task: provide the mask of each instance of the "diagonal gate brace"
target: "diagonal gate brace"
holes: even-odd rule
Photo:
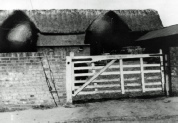
[[[82,84],[81,88],[80,88],[74,93],[74,97],[75,96],[81,91],[91,82],[94,80],[108,68],[118,59],[115,59],[111,61],[104,67],[91,78],[83,85]]]

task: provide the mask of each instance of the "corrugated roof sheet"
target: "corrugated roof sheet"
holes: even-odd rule
[[[161,29],[149,32],[138,39],[136,41],[150,40],[158,38],[161,38],[174,35],[178,35],[178,25],[175,25],[167,27]]]

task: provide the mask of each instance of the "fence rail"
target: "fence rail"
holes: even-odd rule
[[[72,102],[72,97],[75,97],[77,95],[82,95],[102,93],[120,93],[124,94],[128,92],[142,92],[159,91],[163,91],[165,86],[164,77],[163,57],[162,53],[154,54],[150,54],[128,55],[118,55],[96,56],[74,56],[74,53],[72,53],[66,57],[67,61],[66,62],[66,78],[67,98],[67,102]],[[153,63],[147,63],[147,58],[155,58],[159,59],[159,62]]]

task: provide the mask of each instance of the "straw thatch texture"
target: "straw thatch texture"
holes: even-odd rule
[[[128,24],[128,25],[132,31],[149,31],[163,28],[162,22],[159,15],[157,11],[148,9],[146,10],[118,10],[113,12],[116,12],[118,14],[121,19],[123,19],[126,24]]]
[[[76,33],[85,32],[86,29],[92,21],[100,15],[105,13],[109,11],[107,10],[78,10],[72,9],[74,10],[23,10],[29,17],[34,23],[38,29],[42,32],[49,33]],[[162,28],[163,26],[159,16],[158,12],[154,10],[115,10],[115,11],[126,24],[128,24],[129,28],[133,31],[148,31]],[[0,12],[0,24],[14,11],[7,11],[3,10],[1,11]]]

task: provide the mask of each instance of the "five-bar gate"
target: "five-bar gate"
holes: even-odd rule
[[[165,86],[164,77],[163,57],[162,53],[154,54],[122,55],[116,55],[84,56],[74,56],[74,52],[69,54],[71,55],[66,57],[66,78],[67,100],[68,103],[72,103],[72,98],[78,95],[83,95],[103,93],[119,93],[124,94],[128,92],[140,92],[145,93],[143,92],[160,91],[164,91]]]

